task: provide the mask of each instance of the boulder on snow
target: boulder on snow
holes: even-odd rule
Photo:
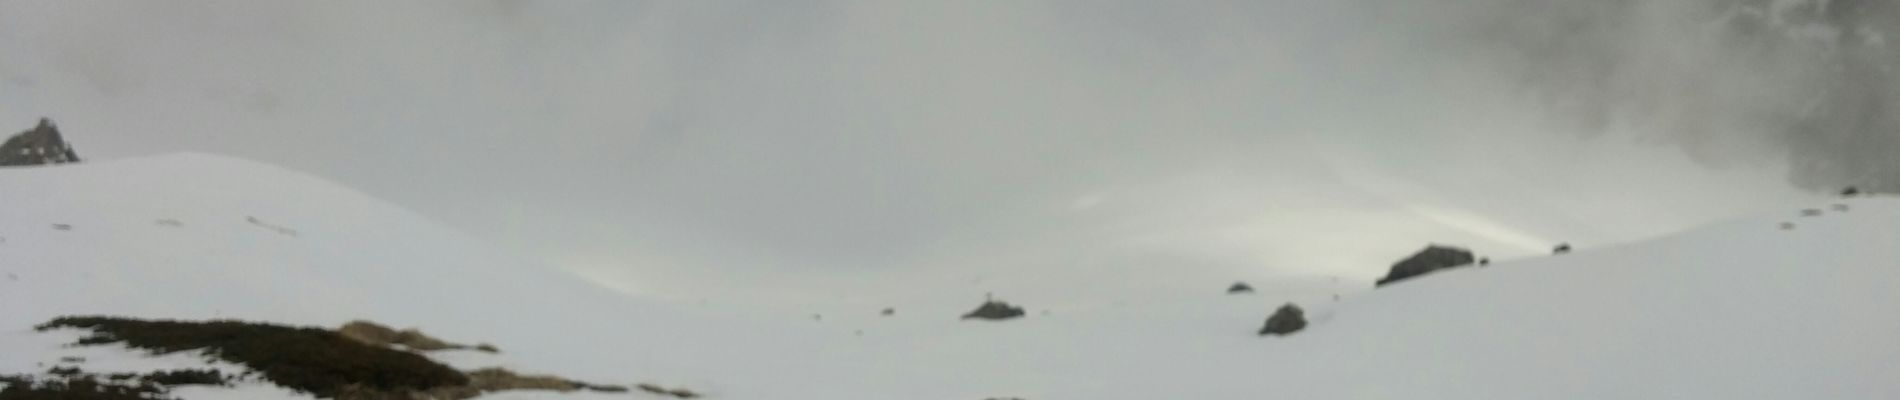
[[[1293,303],[1289,303],[1279,308],[1268,318],[1258,334],[1263,335],[1286,335],[1301,330],[1306,326],[1307,322],[1304,318],[1302,309]]]
[[[1570,244],[1566,243],[1561,243],[1553,248],[1553,254],[1556,255],[1565,254],[1571,252],[1572,248]]]
[[[1461,248],[1434,244],[1419,252],[1393,265],[1387,276],[1377,281],[1375,285],[1380,286],[1443,269],[1459,267],[1472,264],[1475,256],[1468,250]]]
[[[1026,314],[1021,307],[1015,306],[1003,301],[986,298],[986,301],[976,309],[960,317],[964,319],[1006,320],[1020,317]]]
[[[7,139],[4,143],[0,143],[0,166],[16,166],[41,165],[80,162],[79,158],[69,144],[64,141],[56,126],[48,119],[42,118],[35,128],[21,132]]]
[[[1857,187],[1853,186],[1848,186],[1841,191],[1840,195],[1843,197],[1854,197],[1859,195],[1860,191]]]
[[[1251,293],[1255,291],[1251,286],[1244,282],[1234,282],[1227,290],[1227,294],[1234,294]]]

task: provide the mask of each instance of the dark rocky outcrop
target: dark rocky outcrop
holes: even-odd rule
[[[374,398],[383,394],[433,391],[465,387],[469,382],[468,377],[453,369],[416,354],[364,344],[325,329],[232,321],[202,321],[143,320],[109,317],[62,317],[36,327],[40,330],[71,328],[90,330],[91,334],[74,344],[79,346],[121,343],[128,347],[163,353],[194,351],[219,360],[239,364],[262,374],[263,378],[280,386],[327,398],[348,399]]]
[[[1843,197],[1854,197],[1859,195],[1860,191],[1857,187],[1853,186],[1848,186],[1839,193]]]
[[[1244,282],[1236,282],[1229,286],[1226,292],[1229,294],[1236,294],[1251,293],[1255,291],[1251,286]]]
[[[1307,324],[1301,308],[1294,304],[1289,303],[1279,308],[1266,320],[1265,324],[1259,332],[1259,335],[1286,335],[1303,329]]]
[[[1003,301],[991,299],[987,299],[984,303],[976,309],[962,316],[963,319],[1006,320],[1020,317],[1026,314],[1021,307],[1015,306]]]
[[[1572,251],[1571,245],[1567,243],[1561,243],[1554,247],[1552,253],[1558,255],[1562,254],[1566,254]]]
[[[523,374],[500,368],[484,368],[463,373],[415,353],[388,348],[392,344],[412,343],[419,332],[392,329],[363,321],[354,322],[339,331],[227,320],[198,322],[107,317],[63,317],[35,327],[40,330],[73,328],[91,331],[91,335],[79,339],[77,346],[117,343],[159,354],[194,351],[209,358],[240,364],[252,371],[230,376],[213,369],[157,371],[149,374],[118,373],[103,377],[85,372],[74,366],[54,366],[45,380],[26,376],[0,377],[0,400],[76,399],[91,400],[146,400],[167,399],[167,388],[180,385],[226,385],[258,374],[264,381],[321,398],[344,400],[461,400],[501,391],[532,390],[570,392],[624,393],[633,390],[628,386],[589,383],[550,375]],[[698,397],[697,393],[683,389],[665,389],[665,395],[681,398]]]
[[[1425,249],[1393,265],[1387,276],[1378,280],[1375,285],[1381,286],[1440,270],[1465,266],[1474,263],[1474,255],[1470,251],[1456,247],[1437,245],[1431,245]]]
[[[50,120],[42,118],[35,128],[16,134],[0,144],[0,166],[21,166],[55,164],[80,162],[80,158],[68,143],[63,140],[60,133]]]

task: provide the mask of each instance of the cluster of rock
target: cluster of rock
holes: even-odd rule
[[[56,126],[48,119],[42,118],[35,128],[16,134],[0,144],[0,166],[21,166],[72,163],[79,162],[80,158],[73,149],[62,137]]]

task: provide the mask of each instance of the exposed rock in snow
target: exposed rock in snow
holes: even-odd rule
[[[976,309],[962,316],[962,319],[1004,320],[1016,318],[1023,316],[1025,312],[1021,307],[1015,306],[1001,300],[988,299]]]
[[[57,127],[48,119],[42,118],[35,128],[17,134],[7,139],[0,147],[0,166],[20,166],[70,163],[81,161],[68,143],[64,141]]]
[[[1381,286],[1443,269],[1454,268],[1472,264],[1475,256],[1468,250],[1461,248],[1434,244],[1419,252],[1393,265],[1387,276],[1377,281],[1376,285]]]
[[[1227,293],[1232,294],[1251,293],[1255,291],[1251,286],[1244,282],[1235,282],[1227,288]]]
[[[1267,320],[1259,332],[1260,335],[1286,335],[1303,329],[1307,324],[1303,310],[1295,304],[1287,303],[1275,311]]]

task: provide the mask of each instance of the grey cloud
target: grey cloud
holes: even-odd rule
[[[1518,79],[1552,105],[1553,113],[1573,119],[1584,133],[1634,125],[1684,149],[1698,159],[1718,165],[1785,159],[1793,182],[1809,189],[1830,190],[1846,185],[1872,186],[1888,191],[1900,191],[1900,117],[1900,71],[1900,43],[1892,40],[1900,23],[1900,9],[1891,2],[1850,0],[1712,0],[1681,2],[1606,1],[1584,2],[1528,0],[1490,2],[1459,15],[1466,36],[1485,57],[1494,57],[1508,78]]]
[[[658,286],[715,271],[720,282],[891,274],[908,270],[968,276],[1096,274],[1145,268],[1179,268],[1181,276],[1316,274],[1367,276],[1424,241],[1461,241],[1500,254],[1530,254],[1539,240],[1606,242],[1656,234],[1798,196],[1774,178],[1732,179],[1606,135],[1584,136],[1545,132],[1606,130],[1625,109],[1694,109],[1693,96],[1741,99],[1730,91],[1669,90],[1650,81],[1694,77],[1705,87],[1745,77],[1744,68],[1706,78],[1673,64],[1651,71],[1651,54],[1615,45],[1658,41],[1623,29],[1650,24],[1643,3],[1474,0],[1415,2],[1289,0],[1176,4],[1128,1],[976,2],[260,2],[187,1],[129,8],[114,2],[0,3],[0,52],[0,70],[24,74],[41,85],[0,94],[0,123],[52,114],[97,157],[111,158],[186,149],[230,153],[317,172],[568,268]],[[1670,137],[1675,143],[1730,142],[1731,137],[1664,134],[1691,119],[1642,118],[1640,137]],[[1662,39],[1694,61],[1737,45]],[[1702,121],[1761,128],[1740,111],[1705,115]],[[1754,96],[1780,100],[1780,86],[1751,85]],[[1783,83],[1798,90],[1806,75],[1790,72]],[[1527,92],[1542,93],[1548,104],[1523,101]],[[1797,72],[1803,59],[1776,56]]]

